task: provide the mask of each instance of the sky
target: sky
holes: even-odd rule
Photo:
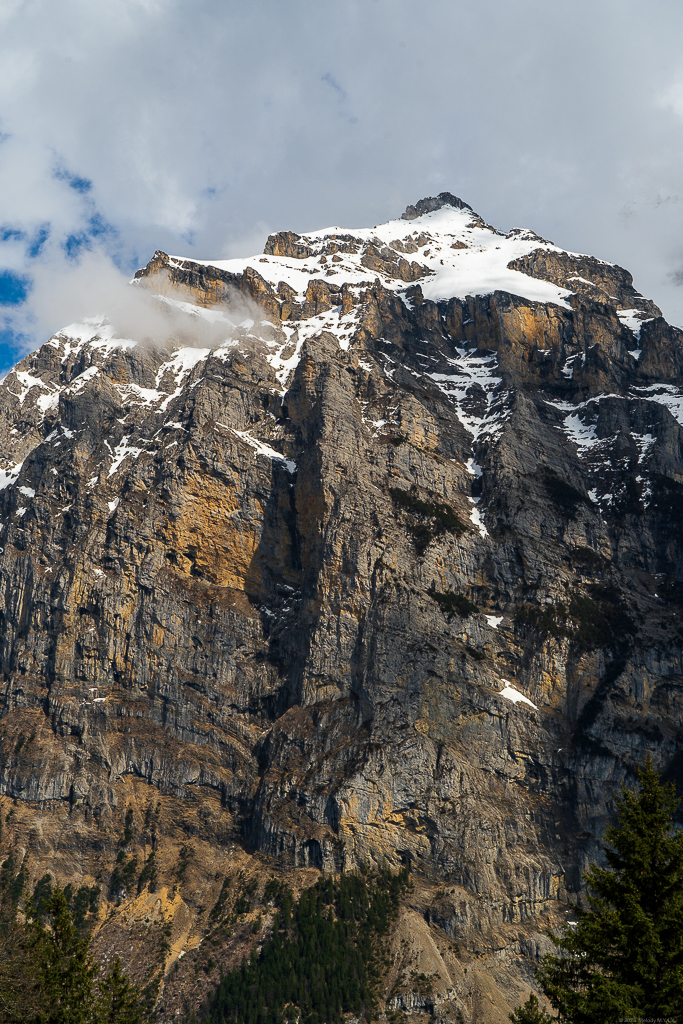
[[[637,289],[656,301],[670,322],[683,325],[683,6],[678,0],[421,0],[191,0],[0,0],[0,371],[80,316],[106,312],[106,302],[156,250],[207,260],[260,253],[269,232],[285,229],[301,232],[331,225],[365,227],[391,219],[422,197],[451,190],[500,230],[524,225],[563,247],[621,264],[632,272]]]

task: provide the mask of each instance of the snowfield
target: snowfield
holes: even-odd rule
[[[302,235],[301,244],[320,249],[326,240],[341,236],[351,236],[360,243],[368,243],[391,248],[395,242],[402,246],[394,251],[409,261],[416,261],[431,273],[419,281],[424,297],[433,300],[488,294],[498,289],[537,302],[550,302],[568,308],[568,290],[508,268],[510,262],[541,248],[559,252],[565,251],[527,232],[516,229],[507,235],[499,234],[471,211],[444,207],[410,221],[398,219],[371,228],[349,229],[335,226]],[[270,255],[224,260],[186,260],[182,257],[170,257],[178,264],[189,262],[215,267],[233,274],[241,274],[249,267],[275,287],[281,280],[292,287],[302,302],[310,280],[316,276],[327,278],[342,277],[348,284],[370,284],[378,275],[385,286],[403,294],[411,285],[362,266],[362,244],[359,253],[339,252],[340,261],[330,266],[321,254],[302,259]],[[415,244],[417,239],[421,242],[416,252],[404,252],[405,245]]]

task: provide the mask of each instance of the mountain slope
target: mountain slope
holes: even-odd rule
[[[613,794],[648,750],[670,779],[680,776],[681,660],[683,337],[618,267],[561,249],[525,230],[499,235],[458,198],[445,194],[409,207],[402,219],[370,229],[273,234],[260,257],[205,263],[157,253],[131,286],[167,313],[166,329],[142,342],[127,341],[105,318],[67,327],[12,370],[0,387],[3,487],[0,492],[3,715],[0,736],[0,790],[15,819],[3,838],[29,852],[31,869],[109,886],[118,849],[142,858],[157,850],[164,917],[190,945],[199,941],[224,876],[248,862],[308,878],[312,869],[349,870],[366,862],[412,863],[421,883],[419,914],[473,957],[490,956],[490,980],[514,1004],[510,965],[540,950],[545,926],[564,919],[611,812]],[[166,973],[184,947],[179,939],[153,977],[166,979],[161,1005],[170,1016],[182,971]],[[131,885],[109,888],[123,908],[100,932],[103,951],[136,897]],[[473,1021],[487,1018],[470,972],[457,996]],[[194,892],[176,874],[178,850],[195,843]],[[125,809],[132,809],[138,837],[120,846]]]

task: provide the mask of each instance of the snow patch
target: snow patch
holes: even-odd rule
[[[168,394],[159,407],[159,412],[165,412],[170,402],[181,394],[185,380],[195,366],[208,357],[211,351],[210,349],[203,349],[184,347],[177,350],[171,359],[164,363],[157,372],[155,384],[156,382],[157,389],[167,374],[171,374],[175,379],[176,386],[174,391]]]
[[[478,219],[471,210],[460,210],[448,206],[410,221],[399,219],[369,228],[347,229],[333,226],[303,235],[301,241],[314,249],[313,255],[302,259],[261,254],[247,259],[215,260],[190,260],[186,262],[215,266],[232,274],[242,274],[248,268],[253,269],[275,288],[280,281],[286,282],[297,294],[298,301],[302,301],[311,278],[327,279],[343,274],[343,280],[351,285],[366,286],[376,277],[383,279],[384,286],[400,293],[407,291],[407,285],[400,279],[376,269],[370,270],[361,263],[366,244],[393,249],[397,257],[417,262],[428,271],[419,283],[425,298],[434,300],[471,295],[485,295],[499,289],[536,302],[551,302],[568,308],[569,290],[509,268],[510,262],[540,248],[560,252],[564,251],[530,234],[525,237],[524,232],[504,237]],[[321,262],[321,252],[327,239],[334,239],[339,234],[352,235],[359,245],[357,252],[338,252],[339,262],[332,265]],[[418,233],[426,238],[416,252],[403,254],[400,250],[404,243],[413,242]]]
[[[9,392],[19,400],[21,407],[29,393],[34,387],[38,387],[46,391],[50,392],[52,389],[40,379],[33,376],[25,371],[17,371],[13,371],[14,377],[20,386],[20,391],[18,394],[8,387]]]
[[[503,620],[504,616],[484,615],[485,618],[489,626],[494,629],[497,629]]]
[[[71,395],[79,393],[88,382],[101,373],[100,366],[92,365],[87,368],[73,380],[72,380],[67,388],[65,388],[65,393]]]
[[[618,317],[623,326],[627,327],[634,335],[636,339],[640,339],[641,328],[643,324],[653,319],[652,317],[647,317],[640,309],[617,310]]]
[[[578,413],[573,413],[564,418],[563,422],[564,430],[571,441],[580,448],[592,448],[597,440],[597,424],[584,423]]]
[[[582,353],[577,353],[566,360],[561,372],[568,379],[573,379],[574,369],[574,362]]]
[[[469,518],[473,524],[478,530],[482,538],[489,536],[488,531],[484,525],[482,513],[476,507],[471,510]],[[469,500],[476,505],[480,499],[470,497]]]
[[[502,378],[495,373],[498,364],[494,354],[483,355],[477,350],[471,351],[464,348],[456,348],[457,356],[448,359],[454,370],[453,374],[424,373],[455,406],[458,419],[475,440],[485,437],[492,440],[499,436],[510,413],[504,404],[508,393],[501,388]]]
[[[129,438],[124,437],[119,443],[113,453],[113,460],[108,473],[109,478],[116,472],[123,461],[128,455],[137,458],[145,449],[127,445]]]
[[[21,406],[34,388],[39,388],[46,393],[37,396],[35,403],[43,415],[51,409],[57,407],[59,399],[59,390],[54,390],[52,386],[25,371],[13,370],[6,378],[8,392],[18,399]],[[15,383],[19,385],[19,392],[13,391],[11,385]]]
[[[631,389],[635,397],[645,398],[665,406],[671,413],[679,424],[683,425],[683,395],[680,388],[673,385],[658,384],[647,386],[635,386]]]
[[[0,470],[0,490],[4,489],[14,484],[20,473],[24,461],[11,465],[8,469]]]
[[[57,390],[49,394],[39,396],[36,401],[36,405],[44,415],[51,410],[58,408],[59,404],[59,391]]]
[[[219,423],[217,425],[229,430],[255,450],[257,454],[263,455],[269,459],[282,462],[289,473],[292,474],[296,472],[297,467],[295,462],[288,459],[280,453],[256,438],[252,437],[248,432],[240,431],[228,427],[223,424]]]
[[[656,439],[653,435],[649,433],[641,435],[632,431],[631,435],[635,442],[638,448],[639,454],[638,464],[641,464],[649,455],[653,446],[654,446]]]
[[[135,340],[116,337],[114,328],[105,316],[94,316],[72,324],[59,331],[48,343],[52,347],[62,350],[61,362],[65,364],[71,355],[76,355],[87,345],[92,349],[101,351],[105,356],[117,348],[129,349],[136,346]]]
[[[501,679],[501,682],[506,684],[498,694],[516,704],[521,702],[526,704],[537,710],[539,710],[537,706],[528,698],[521,693],[506,679]]]
[[[125,400],[127,404],[140,406],[151,407],[163,399],[166,393],[160,393],[157,389],[145,388],[133,383],[121,384],[112,380],[113,385]]]

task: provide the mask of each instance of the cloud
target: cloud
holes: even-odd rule
[[[664,109],[672,111],[677,117],[683,119],[683,75],[679,72],[669,82],[665,88],[661,90],[657,97],[658,105]]]
[[[34,329],[37,335],[46,339],[62,327],[88,317],[107,315],[125,337],[130,336],[131,319],[137,314],[141,314],[140,337],[148,332],[146,309],[149,303],[149,295],[140,296],[129,284],[129,278],[119,270],[102,250],[96,249],[83,253],[80,260],[67,266],[58,261],[43,263],[35,266],[30,306]]]
[[[346,100],[347,98],[347,94],[343,88],[338,84],[329,72],[327,72],[321,76],[321,80],[331,86],[338,94],[341,99]]]
[[[171,298],[163,294],[168,290],[164,281],[150,277],[135,281],[118,269],[103,250],[94,248],[83,253],[79,260],[66,266],[58,263],[44,263],[36,266],[29,296],[22,292],[22,298],[27,298],[27,306],[16,320],[17,325],[29,321],[34,334],[46,340],[61,328],[89,317],[104,316],[114,328],[117,337],[134,340],[139,343],[163,346],[172,341],[195,347],[216,347],[232,337],[246,319],[253,323],[252,332],[258,334],[258,325],[263,315],[262,311],[246,297],[234,291],[225,302],[212,308],[209,320],[195,306],[195,300],[189,291],[174,286]],[[12,278],[7,284],[7,294],[3,290],[5,282],[0,274],[0,301],[26,284]],[[11,311],[5,321],[12,326]]]
[[[82,0],[6,2],[0,6],[0,271],[28,281],[25,302],[12,307],[10,328],[22,344],[35,345],[57,326],[60,284],[45,289],[46,274],[70,291],[80,269],[129,275],[158,248],[180,255],[214,258],[258,252],[268,232],[286,227],[303,232],[330,224],[371,225],[401,212],[407,204],[446,188],[461,196],[491,222],[500,226],[527,225],[560,244],[623,264],[673,321],[683,323],[683,290],[671,278],[683,261],[683,203],[656,203],[656,197],[678,196],[683,151],[683,60],[678,43],[683,27],[683,7],[672,0],[645,6],[642,0],[577,1],[569,8],[534,0],[505,4],[497,0],[430,0],[417,14],[410,0],[344,0],[335,6],[302,0],[263,0],[257,5],[218,0],[191,5],[175,0]],[[98,287],[91,275],[82,302]]]

